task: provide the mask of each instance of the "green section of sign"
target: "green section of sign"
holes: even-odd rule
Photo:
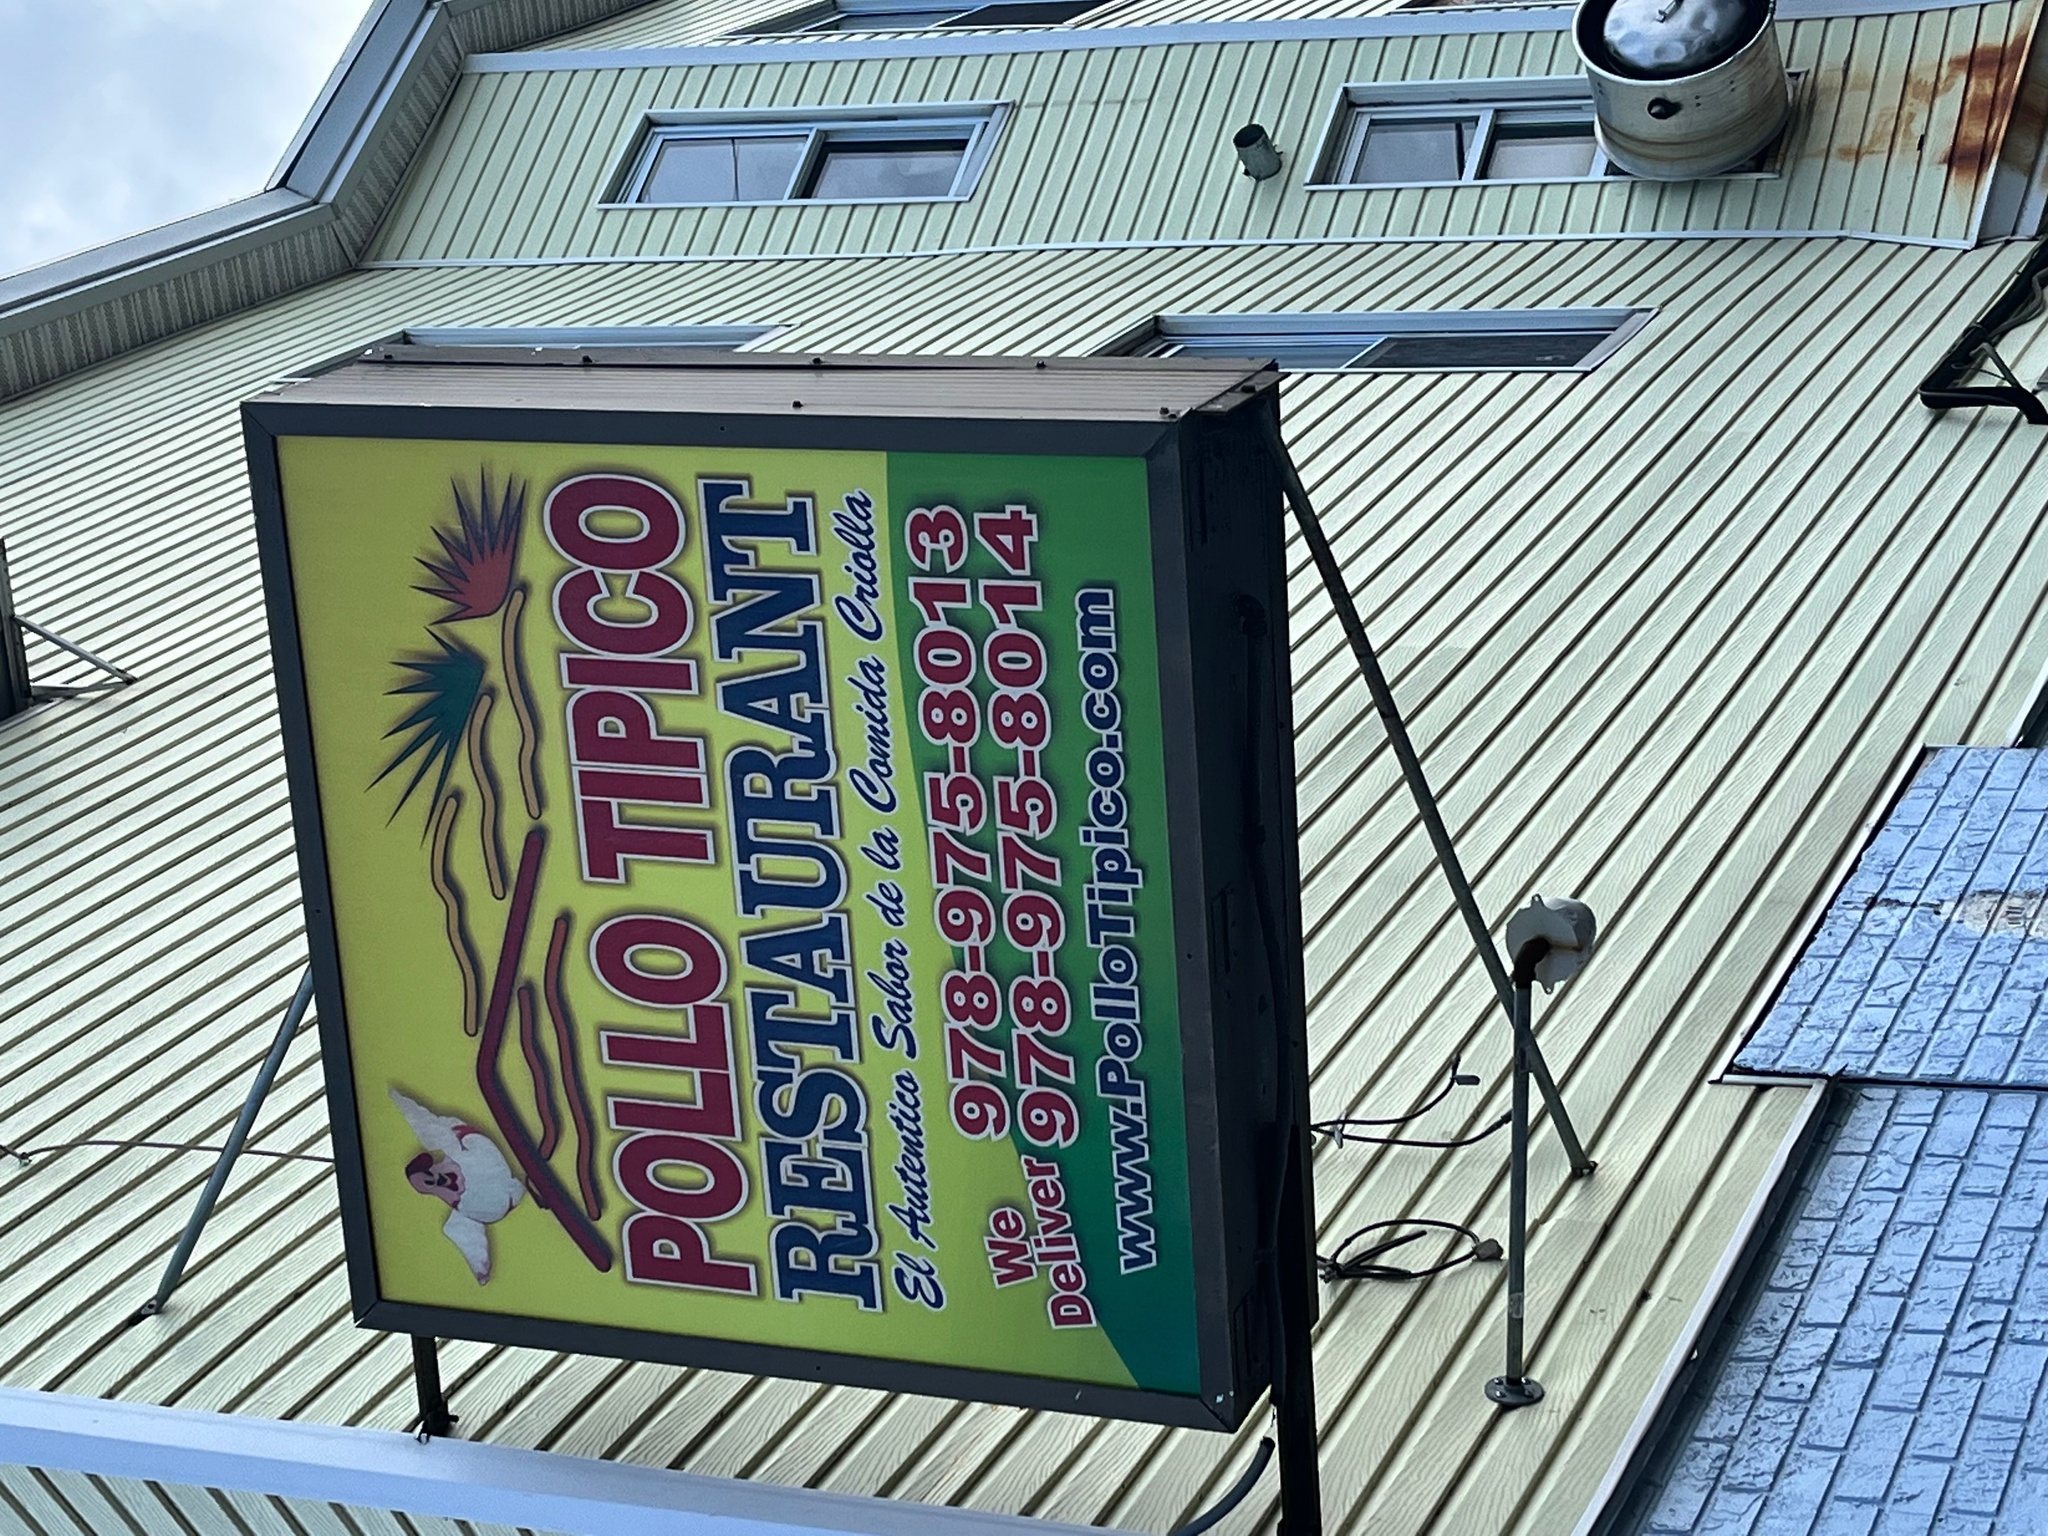
[[[1047,1291],[1056,1325],[1065,1293],[1070,1326],[1100,1326],[1141,1388],[1187,1394],[1199,1388],[1193,1273],[1147,478],[1142,460],[890,454],[888,475],[895,611],[918,793],[939,833],[925,851],[944,919],[947,887],[963,925],[987,902],[995,931],[987,942],[958,941],[931,1035],[952,1034],[956,1113],[930,1116],[938,1136],[988,1129],[993,1115],[1016,1151],[1030,1198],[1020,1209],[991,1208],[984,1246],[1024,1286],[1018,1243],[1030,1243],[1031,1284]],[[1058,1193],[1059,1210],[1041,1209],[1038,1195]],[[997,1017],[985,1007],[992,989],[1002,997]],[[1033,1179],[1050,1163],[1058,1179]]]

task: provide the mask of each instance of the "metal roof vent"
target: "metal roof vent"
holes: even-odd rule
[[[1612,162],[1635,176],[1681,181],[1724,173],[1753,160],[1782,132],[1789,112],[1789,94],[1769,0],[1579,0],[1573,37],[1591,84],[1599,141]]]

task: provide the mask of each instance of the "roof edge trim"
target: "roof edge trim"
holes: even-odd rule
[[[1751,1272],[1806,1163],[1821,1130],[1833,1085],[1827,1078],[1801,1085],[1805,1095],[1683,1328],[1571,1536],[1609,1536],[1643,1470],[1665,1434],[1704,1349],[1725,1319],[1742,1283]],[[1759,1094],[1789,1090],[1759,1087],[1748,1090]]]
[[[458,82],[464,48],[518,46],[636,8],[643,0],[374,0],[265,190],[234,203],[0,278],[0,400],[13,398],[122,353],[336,276],[366,249],[425,136]]]
[[[224,246],[274,238],[280,225],[323,207],[312,198],[276,188],[0,278],[0,332],[12,328],[10,323],[32,308],[40,311],[34,318],[51,318],[66,311],[65,301],[90,292],[104,298],[107,286],[128,278],[138,283],[165,278],[221,253]]]
[[[0,1387],[0,1438],[11,1462],[44,1469],[222,1489],[597,1536],[808,1536],[837,1532],[847,1536],[1084,1536],[1081,1528],[1032,1519],[692,1474],[651,1467],[453,1439],[420,1440],[406,1433],[275,1420]]]
[[[319,125],[327,118],[334,99],[357,62],[371,34],[383,17],[398,0],[375,0],[366,10],[307,113],[280,157],[266,186],[271,189],[283,186],[295,167],[303,158],[308,142]]]
[[[933,58],[1272,41],[1324,41],[1433,36],[1542,33],[1568,31],[1574,13],[1571,5],[1548,5],[1483,10],[1452,7],[1351,17],[1179,23],[944,36],[892,34],[839,42],[839,34],[753,37],[712,44],[643,47],[614,50],[568,49],[474,54],[465,61],[465,72],[473,74],[540,73],[725,64],[851,61],[881,58]],[[1776,14],[1781,21],[1917,14],[1988,8],[2000,0],[1782,0]]]
[[[452,25],[443,9],[429,0],[379,0],[356,33],[300,132],[294,150],[271,184],[315,197],[331,197],[373,130],[426,38],[438,26]]]

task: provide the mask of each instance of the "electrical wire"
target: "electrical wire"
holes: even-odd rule
[[[1364,1279],[1406,1281],[1431,1278],[1467,1262],[1498,1260],[1503,1254],[1499,1244],[1458,1223],[1432,1218],[1398,1218],[1372,1222],[1348,1234],[1332,1255],[1317,1254],[1318,1273],[1325,1282]],[[1351,1129],[1358,1126],[1396,1126],[1412,1122],[1442,1104],[1458,1086],[1476,1086],[1479,1077],[1461,1072],[1461,1057],[1454,1056],[1442,1085],[1424,1103],[1403,1115],[1377,1118],[1349,1117],[1314,1123],[1311,1129],[1330,1137],[1336,1144],[1365,1143],[1449,1151],[1485,1140],[1509,1124],[1512,1116],[1505,1114],[1478,1131],[1460,1138],[1441,1140],[1364,1134]],[[1415,1268],[1380,1261],[1381,1256],[1423,1238],[1430,1230],[1449,1233],[1465,1241],[1466,1250],[1427,1267]],[[1413,1229],[1350,1255],[1352,1246],[1369,1235],[1404,1228]]]
[[[1433,1096],[1417,1107],[1401,1115],[1375,1118],[1351,1117],[1322,1123],[1311,1127],[1320,1130],[1325,1125],[1361,1126],[1403,1124],[1418,1118],[1443,1102],[1457,1086],[1476,1086],[1480,1080],[1478,1075],[1461,1073],[1462,1055],[1454,1055],[1443,1083]]]
[[[1476,1132],[1454,1139],[1428,1139],[1363,1133],[1353,1128],[1403,1125],[1414,1121],[1442,1104],[1458,1086],[1477,1086],[1480,1080],[1477,1075],[1460,1072],[1462,1057],[1454,1054],[1443,1083],[1433,1095],[1422,1104],[1402,1115],[1387,1117],[1341,1117],[1310,1124],[1311,1131],[1328,1136],[1338,1144],[1358,1143],[1440,1150],[1451,1150],[1475,1144],[1495,1134],[1508,1125],[1511,1117],[1505,1114]]]
[[[1453,1150],[1473,1145],[1497,1133],[1510,1123],[1511,1115],[1503,1114],[1500,1118],[1478,1131],[1462,1138],[1439,1140],[1397,1137],[1387,1137],[1339,1132],[1330,1133],[1338,1144],[1370,1144],[1436,1150]]]
[[[1251,1464],[1221,1499],[1207,1510],[1173,1529],[1168,1536],[1201,1536],[1229,1515],[1243,1500],[1257,1483],[1273,1455],[1276,1443],[1273,1436],[1269,1435],[1260,1440]]]
[[[1371,1279],[1401,1281],[1428,1279],[1465,1263],[1498,1261],[1502,1256],[1502,1248],[1494,1239],[1483,1239],[1470,1229],[1458,1223],[1433,1218],[1398,1218],[1366,1224],[1347,1236],[1331,1256],[1317,1255],[1318,1272],[1324,1281]],[[1379,1262],[1380,1256],[1424,1238],[1431,1230],[1447,1232],[1466,1241],[1467,1248],[1433,1265],[1412,1269],[1401,1265]],[[1352,1245],[1370,1234],[1404,1228],[1418,1229],[1387,1239],[1346,1257]]]

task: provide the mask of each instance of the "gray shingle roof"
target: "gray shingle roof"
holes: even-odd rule
[[[1956,747],[1933,752],[1832,903],[1776,1003],[1735,1061],[1741,1069],[1909,1081],[2048,1087],[2048,751]]]
[[[1747,1295],[1727,1325],[1709,1383],[1675,1434],[1666,1467],[1630,1530],[1651,1536],[1687,1533],[1973,1535],[2048,1530],[2048,1240],[2048,1099],[2032,1092],[1879,1085],[1849,1087]]]
[[[2048,1093],[2048,751],[1952,747],[1931,753],[1835,898],[1737,1066],[1755,1071],[1826,1074],[1844,1080],[1810,1162],[1621,1526],[1639,1536],[1734,1532],[1749,1536],[2009,1536],[2048,1529]]]

